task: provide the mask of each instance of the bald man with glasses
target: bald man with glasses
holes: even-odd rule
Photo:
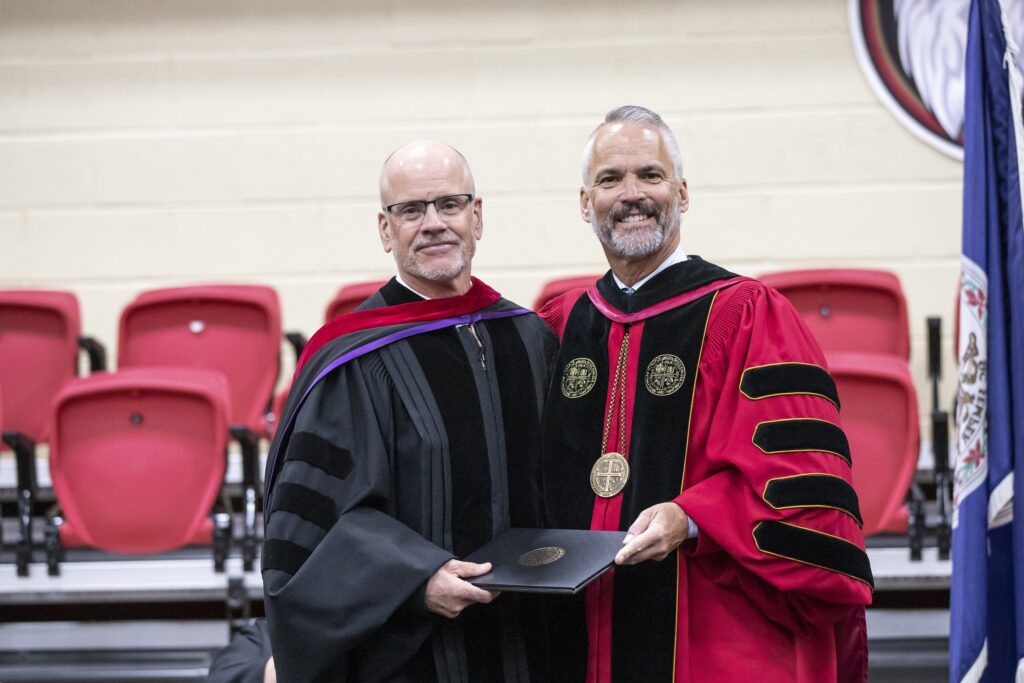
[[[307,345],[268,461],[263,575],[274,662],[282,681],[538,681],[543,666],[527,654],[543,650],[544,628],[527,622],[536,612],[521,595],[489,593],[465,580],[489,572],[490,565],[458,561],[508,527],[540,527],[539,440],[541,411],[555,353],[555,337],[536,315],[506,300],[471,274],[472,259],[483,229],[482,208],[466,158],[448,145],[421,141],[399,149],[386,160],[381,173],[378,230],[384,250],[394,256],[398,274],[354,312],[328,323]]]

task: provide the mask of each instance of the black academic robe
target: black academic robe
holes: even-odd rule
[[[473,605],[452,621],[424,609],[424,584],[448,559],[464,556],[509,526],[540,526],[539,422],[555,350],[555,336],[534,314],[523,314],[434,330],[389,343],[336,367],[313,384],[284,435],[272,448],[263,566],[266,604],[279,680],[286,681],[530,681],[528,648],[543,647],[543,629],[522,622],[537,610],[522,606],[522,596],[502,595],[491,605]],[[310,379],[341,353],[374,338],[372,329],[326,343],[299,373],[285,418]],[[395,306],[420,299],[393,279],[364,304],[364,308]],[[501,312],[517,308],[502,298],[485,310]]]

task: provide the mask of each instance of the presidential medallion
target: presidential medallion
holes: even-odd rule
[[[590,358],[574,358],[565,365],[561,386],[561,390],[564,396],[571,399],[585,396],[594,386],[597,379],[597,369],[595,364]]]
[[[590,482],[592,489],[597,496],[604,498],[609,498],[615,496],[623,490],[629,478],[629,464],[623,455],[615,452],[604,453],[594,464],[590,474]]]
[[[517,561],[518,565],[529,567],[539,566],[549,564],[560,560],[565,554],[565,549],[557,546],[548,546],[534,549],[522,554]]]
[[[646,371],[645,382],[647,390],[655,396],[667,396],[673,394],[682,387],[686,377],[686,369],[680,358],[671,354],[663,354],[654,358],[649,364]]]

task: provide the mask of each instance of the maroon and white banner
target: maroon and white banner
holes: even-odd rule
[[[962,138],[964,117],[965,57],[969,0],[849,0],[848,8],[851,34],[862,70],[876,94],[901,123],[924,142],[957,159],[962,159]],[[1024,41],[1024,0],[1006,0],[1007,27],[1019,46]],[[1022,58],[1018,55],[1016,68],[1024,72]]]

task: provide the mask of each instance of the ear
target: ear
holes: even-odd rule
[[[579,199],[581,216],[584,222],[589,223],[591,222],[590,207],[590,199],[585,187],[581,186],[580,189],[580,195]]]
[[[392,241],[391,228],[387,219],[387,215],[383,212],[378,212],[378,226],[379,236],[385,253],[390,253],[392,250]]]
[[[483,232],[482,209],[482,198],[477,197],[473,201],[473,208],[474,224],[473,233],[476,240],[481,240]]]
[[[687,181],[684,177],[680,183],[679,191],[680,203],[680,212],[683,213],[687,212],[689,202]]]

